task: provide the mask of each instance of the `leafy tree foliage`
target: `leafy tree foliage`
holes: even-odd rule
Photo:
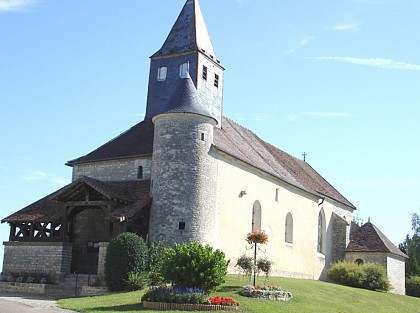
[[[200,288],[208,292],[212,291],[218,286],[222,284],[227,273],[227,267],[229,262],[225,260],[225,254],[219,250],[213,251],[212,247],[208,245],[203,245],[191,240],[189,244],[184,243],[180,244],[175,243],[173,249],[167,249],[165,252],[165,259],[162,265],[162,273],[164,278],[178,287],[188,288],[195,287]]]
[[[413,213],[411,222],[413,234],[411,238],[408,234],[403,243],[399,244],[400,250],[410,257],[409,258],[406,263],[406,277],[415,276],[420,276],[420,212],[418,213]]]
[[[122,233],[111,241],[108,248],[105,263],[105,279],[108,287],[113,291],[121,291],[127,288],[126,282],[128,282],[129,278],[138,277],[135,273],[141,273],[145,272],[147,268],[148,248],[144,240],[140,237],[132,233]]]

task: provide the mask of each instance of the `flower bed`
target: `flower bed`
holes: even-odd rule
[[[264,287],[256,286],[244,286],[242,290],[239,294],[246,297],[250,297],[260,299],[264,299],[282,301],[287,301],[292,300],[293,296],[291,292],[283,291],[281,287],[271,286],[262,286]]]
[[[161,310],[173,310],[196,311],[227,311],[236,310],[240,304],[231,298],[225,298],[217,296],[208,298],[203,290],[198,288],[186,288],[161,286],[152,288],[143,295],[142,299],[143,307],[145,308]]]
[[[194,311],[231,311],[238,310],[238,306],[213,305],[205,304],[190,304],[174,303],[152,302],[146,301],[142,301],[143,308],[160,310],[164,311],[165,310],[171,310]]]

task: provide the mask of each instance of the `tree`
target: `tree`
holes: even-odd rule
[[[412,217],[411,222],[413,234],[411,238],[408,234],[403,243],[399,244],[400,250],[406,254],[409,258],[406,263],[406,277],[416,276],[420,276],[420,209],[418,213],[414,213],[410,216]]]

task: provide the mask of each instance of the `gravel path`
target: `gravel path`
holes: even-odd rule
[[[41,296],[14,294],[0,293],[0,300],[6,300],[1,302],[3,305],[7,305],[7,301],[10,301],[26,305],[31,308],[27,312],[34,312],[57,313],[73,313],[76,311],[65,310],[58,307],[56,300],[50,298],[46,298]],[[0,312],[3,312],[1,307]]]

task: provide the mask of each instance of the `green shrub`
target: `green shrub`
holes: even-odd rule
[[[128,278],[124,281],[125,287],[126,290],[131,291],[135,291],[143,289],[149,284],[149,276],[147,272],[139,273],[135,272],[132,272],[128,273]]]
[[[124,233],[111,240],[109,245],[105,261],[105,278],[108,288],[113,291],[122,291],[125,287],[125,282],[128,278],[128,273],[143,273],[147,268],[148,249],[146,244],[142,238],[132,233]]]
[[[331,280],[337,283],[353,287],[362,288],[372,290],[382,290],[386,291],[390,289],[390,285],[386,275],[386,271],[384,267],[377,263],[365,263],[361,265],[357,265],[356,263],[346,262],[339,262],[332,265],[330,269],[328,270],[327,275]]]
[[[218,286],[222,284],[227,273],[227,267],[229,262],[225,260],[225,254],[219,250],[213,250],[212,246],[199,244],[192,240],[189,244],[184,243],[180,244],[175,243],[173,249],[167,249],[165,253],[165,259],[162,265],[162,274],[166,281],[170,282],[179,287],[197,287],[203,289],[207,292],[213,290]]]
[[[247,256],[244,254],[237,259],[237,262],[235,266],[236,267],[237,267],[243,272],[245,276],[249,276],[249,278],[252,274],[254,266],[254,261],[252,257],[251,256]]]
[[[419,297],[420,297],[420,276],[411,276],[413,277],[406,278],[406,294],[410,296]]]
[[[151,285],[159,285],[165,283],[165,280],[162,274],[162,266],[165,256],[165,251],[169,248],[167,244],[163,241],[158,241],[150,244],[149,249],[149,280]]]
[[[370,290],[379,290],[388,291],[390,288],[390,284],[388,280],[385,268],[381,265],[377,263],[366,263],[360,266],[365,274],[365,279],[363,283],[363,288]]]
[[[205,302],[206,299],[204,290],[197,288],[176,288],[170,287],[163,286],[159,287],[153,288],[145,293],[142,297],[141,301],[172,303],[200,304]]]

